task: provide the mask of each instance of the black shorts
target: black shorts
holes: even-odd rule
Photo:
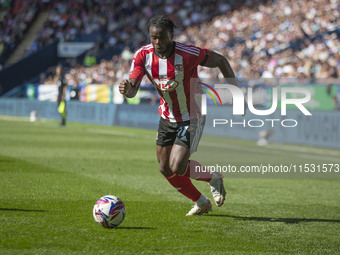
[[[201,117],[203,118],[189,120],[187,121],[175,123],[176,122],[170,122],[162,118],[160,119],[156,141],[156,144],[160,146],[169,146],[175,144],[188,148],[191,148],[191,151],[196,151],[201,137],[203,132],[203,130],[205,123],[205,117]]]

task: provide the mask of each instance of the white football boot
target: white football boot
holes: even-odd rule
[[[208,203],[200,205],[201,204],[195,203],[195,204],[192,208],[186,215],[186,216],[190,216],[201,215],[210,211],[212,211],[212,206],[210,201],[208,199]]]
[[[213,175],[214,175],[212,179],[208,184],[210,185],[211,192],[214,199],[215,203],[218,207],[222,206],[225,200],[226,193],[223,182],[223,177],[220,173],[214,172]]]

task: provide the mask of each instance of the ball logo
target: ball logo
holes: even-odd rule
[[[178,81],[166,78],[160,78],[158,79],[154,79],[155,84],[161,91],[166,92],[170,92],[174,90],[178,87],[179,83]]]

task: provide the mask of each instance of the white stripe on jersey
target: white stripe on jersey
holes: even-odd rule
[[[130,75],[131,75],[134,68],[134,64],[135,60],[133,58],[130,70]]]
[[[176,74],[175,78],[178,83],[182,85],[176,88],[176,92],[178,100],[180,110],[182,117],[183,120],[185,120],[189,119],[189,117],[187,105],[185,92],[183,83],[184,75],[184,68],[183,71],[177,74]],[[177,66],[183,66],[183,57],[180,55],[179,54],[175,54],[174,64],[175,68]]]
[[[144,50],[148,50],[154,47],[153,46],[152,44],[147,44],[149,45],[146,45],[142,47],[138,50],[136,51],[133,57],[134,58],[137,56],[140,51]]]
[[[149,52],[151,53],[146,54],[145,59],[145,68],[149,78],[154,85],[155,87],[156,85],[156,83],[153,78],[152,73],[152,66],[153,52]],[[165,118],[164,113],[166,109],[165,106],[166,103],[162,104],[160,104],[160,106],[162,113],[162,117]],[[165,101],[166,101],[164,97],[163,99]],[[165,71],[167,71],[166,68]]]
[[[147,54],[145,58],[145,68],[151,79],[153,78],[152,75],[151,69],[153,54],[153,52],[151,52]],[[154,82],[153,80],[152,82]]]
[[[163,59],[159,58],[159,77],[162,78],[166,78],[167,76],[167,59]]]
[[[162,77],[167,78],[167,67],[168,69],[167,62],[168,61],[167,59],[163,59],[159,58],[159,75],[160,79]],[[173,104],[171,98],[168,92],[163,92],[163,98],[167,103],[169,110],[169,114],[168,118],[171,120],[174,119],[173,110],[172,112]],[[162,114],[163,116],[165,108],[164,108],[162,112]]]

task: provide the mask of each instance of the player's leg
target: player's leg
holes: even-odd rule
[[[170,167],[172,171],[180,175],[187,176],[192,179],[198,180],[201,181],[209,182],[215,177],[214,174],[209,171],[201,171],[202,168],[200,163],[194,160],[189,160],[191,153],[192,155],[192,150],[189,148],[181,146],[183,145],[174,144],[173,148],[171,152],[170,161]]]
[[[185,123],[179,128],[175,142],[175,143],[171,151],[170,160],[170,167],[172,171],[180,175],[187,176],[191,178],[196,180],[208,182],[210,186],[213,197],[215,202],[217,206],[223,205],[225,199],[226,193],[223,182],[223,176],[219,173],[207,171],[201,171],[202,167],[200,163],[193,160],[189,160],[190,155],[195,151],[196,151],[201,137],[202,135],[205,122],[204,118],[195,120],[191,120],[190,123]]]
[[[174,144],[171,151],[170,158],[170,168],[172,172],[176,171],[178,172],[173,174],[182,178],[186,178],[190,181],[190,185],[191,185],[196,189],[191,182],[189,177],[188,176],[180,175],[178,174],[184,172],[178,170],[181,169],[185,168],[186,162],[187,162],[189,157],[190,157],[190,148],[185,147],[175,144]],[[191,210],[187,213],[187,216],[198,215],[202,215],[200,214],[206,213],[212,210],[210,201],[204,196],[200,195],[196,200],[192,200],[196,203],[195,204]]]
[[[203,181],[210,182],[214,176],[210,171],[201,171],[202,168],[200,163],[194,160],[189,160],[191,154],[196,151],[201,137],[202,135],[205,122],[204,118],[199,119],[195,119],[187,122],[182,125],[178,130],[175,142],[170,157],[170,166],[172,171],[180,175],[188,176],[192,179]]]
[[[209,211],[211,211],[211,204],[209,200],[202,195],[192,183],[189,177],[185,176],[178,175],[172,172],[169,165],[169,155],[171,154],[171,150],[172,146],[167,146],[163,147],[157,145],[157,156],[159,163],[160,171],[174,188],[182,194],[193,201],[195,204],[192,210],[187,214],[188,216],[195,215],[200,215]]]
[[[201,193],[197,190],[188,177],[184,176],[180,176],[172,172],[169,164],[170,160],[170,156],[174,141],[176,137],[176,130],[175,126],[162,119],[161,118],[159,125],[157,137],[157,157],[159,164],[159,171],[163,174],[170,184],[178,190],[182,194],[190,199],[195,202],[201,197]]]

